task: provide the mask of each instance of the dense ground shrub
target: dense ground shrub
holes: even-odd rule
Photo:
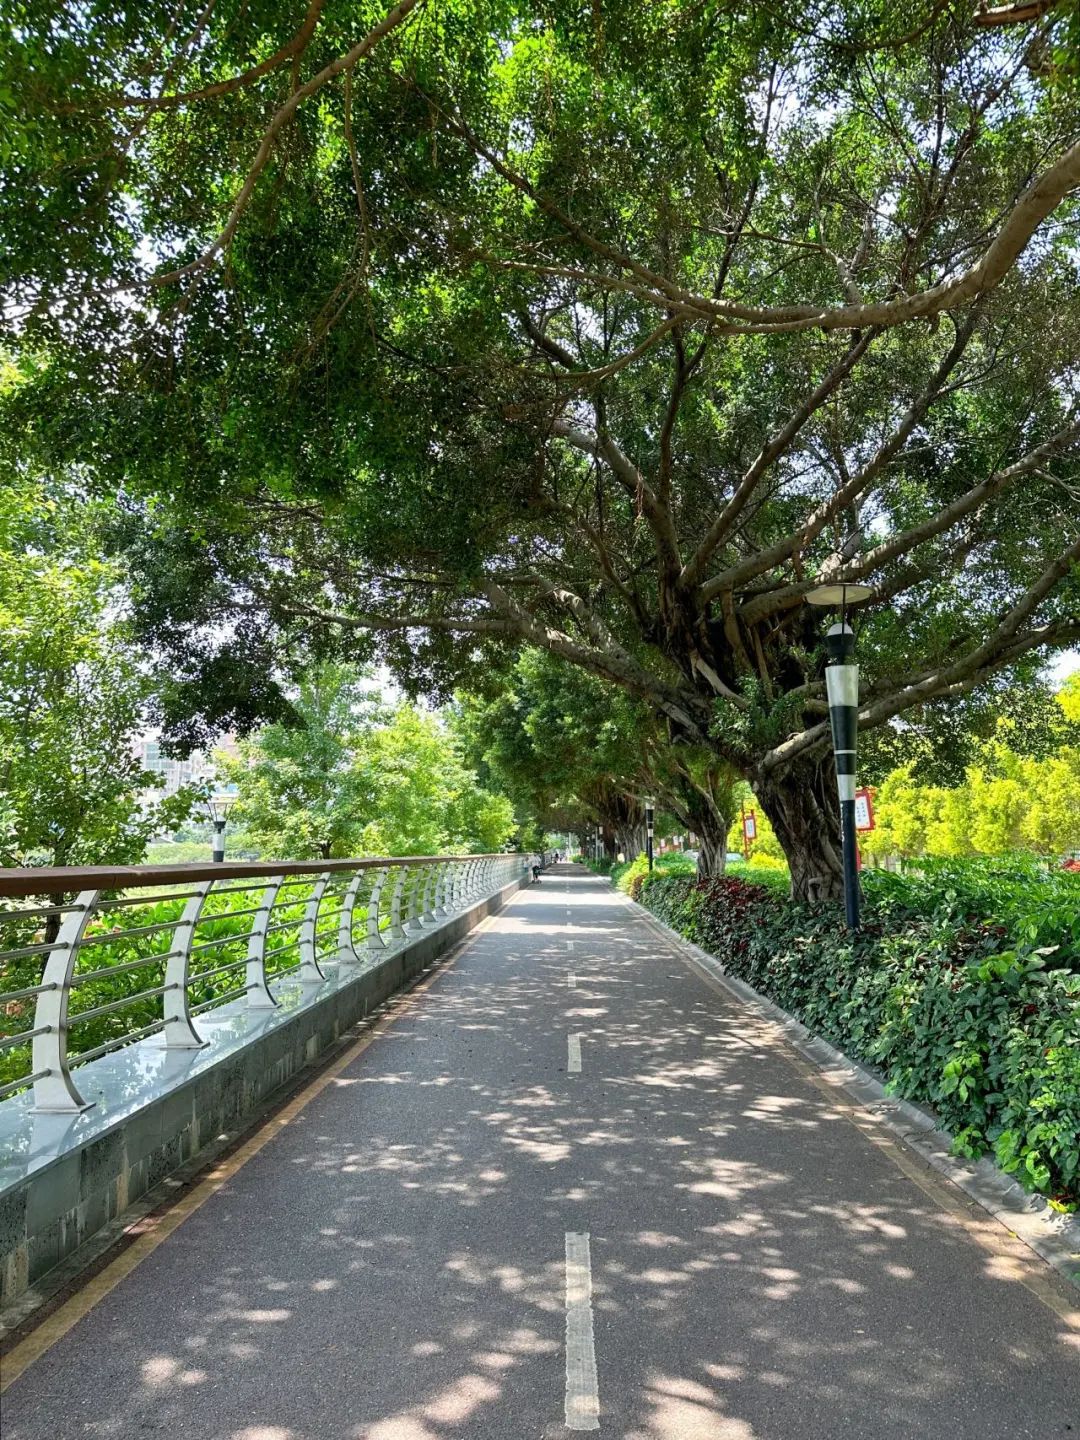
[[[782,894],[788,894],[790,887],[789,873],[786,865],[766,857],[756,858],[748,865],[741,860],[729,862],[728,872]],[[631,862],[612,863],[605,861],[591,867],[598,873],[610,875],[614,885],[635,900],[640,899],[641,886],[649,872],[646,855],[640,854]],[[656,855],[654,862],[654,874],[695,876],[697,872],[696,861],[691,856],[676,852]]]
[[[934,877],[867,876],[864,929],[854,938],[843,927],[834,904],[795,904],[775,891],[734,876],[701,883],[684,876],[656,873],[641,887],[641,901],[672,927],[720,959],[730,973],[748,982],[850,1056],[877,1067],[895,1094],[932,1105],[943,1126],[954,1134],[956,1152],[972,1159],[992,1150],[1002,1168],[1064,1209],[1080,1204],[1080,968],[1066,964],[1067,947],[1035,944],[1047,938],[1040,917],[1071,901],[1052,876],[1044,898],[1008,894],[996,919],[985,870],[965,884],[956,865]],[[1072,905],[1080,901],[1080,886],[1072,876]]]
[[[869,895],[892,900],[914,912],[957,922],[981,920],[1005,927],[1010,943],[1037,950],[1047,955],[1048,966],[1080,968],[1080,874],[1022,853],[1001,857],[959,860],[925,859],[899,876],[882,871],[866,872],[863,885]]]
[[[642,884],[649,873],[646,854],[641,853],[633,861],[618,863],[609,871],[614,885],[635,900],[639,899]],[[677,875],[696,876],[696,860],[677,852],[656,855],[654,859],[654,875]]]

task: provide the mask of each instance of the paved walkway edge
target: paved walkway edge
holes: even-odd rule
[[[623,902],[705,970],[735,999],[777,1027],[791,1046],[817,1069],[826,1081],[840,1089],[930,1165],[982,1207],[1074,1285],[1080,1288],[1080,1216],[1056,1213],[1043,1197],[1030,1194],[986,1156],[976,1162],[963,1162],[952,1155],[953,1135],[940,1127],[932,1111],[890,1095],[873,1073],[812,1033],[805,1025],[745,982],[727,973],[721,961],[686,939],[647,908],[616,890]]]

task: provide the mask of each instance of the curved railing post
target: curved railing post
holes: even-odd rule
[[[415,931],[423,931],[423,925],[427,891],[430,873],[433,868],[430,863],[416,865],[415,880],[411,891],[409,913],[407,928],[411,927]]]
[[[414,928],[414,923],[417,917],[418,888],[422,871],[419,866],[408,866],[402,893],[402,912],[401,921],[403,933],[408,936]]]
[[[447,915],[447,883],[451,867],[451,861],[444,861],[439,868],[435,886],[435,895],[434,916],[438,918]]]
[[[455,912],[462,908],[464,901],[464,889],[467,876],[467,866],[464,861],[458,860],[454,865],[451,895],[451,909]]]
[[[320,906],[331,876],[330,872],[323,872],[316,881],[306,905],[300,930],[299,947],[300,962],[299,977],[302,984],[316,984],[325,981],[325,976],[319,964],[317,949],[317,925]]]
[[[434,923],[436,918],[435,911],[435,901],[437,881],[440,873],[441,867],[439,863],[433,861],[426,869],[425,884],[423,894],[423,903],[420,918],[421,925]]]
[[[173,933],[173,945],[166,962],[164,978],[163,1015],[164,1021],[163,1042],[166,1049],[202,1049],[208,1042],[200,1037],[192,1023],[189,1000],[189,980],[190,960],[196,925],[213,886],[213,879],[196,884]]]
[[[401,904],[404,887],[409,871],[409,867],[403,864],[399,868],[391,898],[391,914],[390,935],[395,940],[402,940],[406,938],[401,915]]]
[[[93,1103],[84,1100],[71,1078],[67,1053],[68,1011],[70,983],[84,931],[93,913],[99,892],[87,889],[79,894],[73,908],[65,915],[55,942],[47,957],[40,984],[47,987],[37,997],[32,1046],[32,1072],[39,1076],[34,1083],[34,1111],[53,1113],[76,1113],[91,1107]]]
[[[384,865],[378,873],[368,902],[367,921],[367,943],[369,950],[374,952],[387,946],[380,929],[380,902],[383,889],[390,872],[390,867]]]
[[[276,1008],[277,1003],[269,990],[266,972],[266,950],[267,932],[276,900],[284,879],[283,875],[270,882],[264,891],[260,905],[253,922],[248,945],[246,973],[247,989],[247,1002],[250,1008],[261,1009]]]
[[[359,888],[367,872],[361,868],[350,882],[345,892],[339,917],[338,933],[337,959],[339,964],[359,963],[360,959],[356,949],[353,937],[354,914]]]

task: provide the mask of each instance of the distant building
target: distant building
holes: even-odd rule
[[[162,754],[158,737],[145,736],[136,741],[135,751],[136,759],[144,771],[159,777],[160,784],[144,791],[140,798],[144,805],[176,793],[181,787],[214,779],[216,769],[213,757],[202,751],[194,751],[187,758],[179,759]],[[222,737],[214,746],[214,750],[234,760],[239,754],[236,736],[230,733]]]

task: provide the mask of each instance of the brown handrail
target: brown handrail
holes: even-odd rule
[[[86,890],[122,890],[182,884],[212,879],[226,879],[276,875],[297,876],[378,867],[463,860],[500,858],[510,852],[493,852],[484,854],[429,856],[375,857],[332,860],[293,861],[196,862],[176,865],[0,868],[0,898],[16,898]]]

